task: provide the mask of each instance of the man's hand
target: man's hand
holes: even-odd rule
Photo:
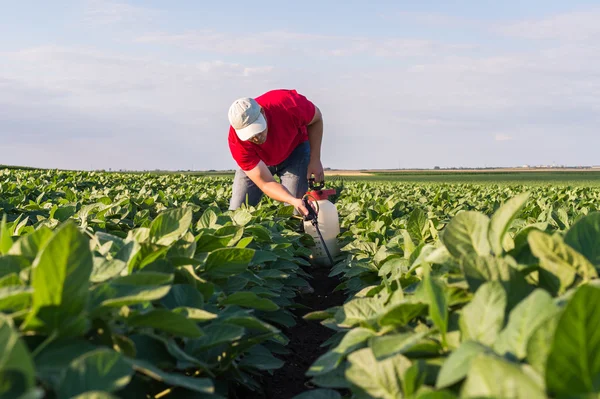
[[[292,201],[291,203],[300,214],[302,216],[308,215],[308,209],[305,207],[303,202],[302,199],[294,199],[293,203]]]
[[[323,182],[324,180],[324,172],[322,164],[320,160],[321,159],[311,159],[308,166],[307,171],[307,179],[310,179],[313,174],[316,182]]]

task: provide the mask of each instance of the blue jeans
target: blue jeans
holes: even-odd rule
[[[268,167],[273,176],[278,176],[282,185],[296,198],[300,198],[304,195],[308,188],[308,183],[306,178],[308,165],[310,158],[310,145],[307,140],[297,146],[288,157],[284,161],[277,165]],[[232,191],[229,210],[234,210],[247,203],[251,206],[256,206],[262,197],[263,193],[245,173],[242,169],[238,169],[235,174]]]

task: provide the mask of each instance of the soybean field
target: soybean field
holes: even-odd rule
[[[600,299],[600,186],[567,181],[541,182],[403,181],[388,179],[335,178],[326,183],[338,193],[331,199],[339,210],[341,252],[331,267],[315,267],[309,260],[314,240],[303,232],[302,221],[288,208],[265,197],[259,206],[228,211],[232,177],[182,174],[112,173],[0,168],[0,398],[256,398],[331,399],[350,398],[555,398],[596,397],[600,391]]]

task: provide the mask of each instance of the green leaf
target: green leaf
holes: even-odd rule
[[[104,348],[101,348],[85,354],[75,359],[65,371],[64,376],[58,389],[58,397],[70,397],[90,391],[95,391],[114,392],[126,386],[130,381],[134,371],[130,365],[126,362],[121,354],[112,350]]]
[[[384,308],[383,304],[376,298],[367,297],[365,298],[355,298],[346,303],[336,311],[335,320],[341,327],[352,327],[356,325],[370,324],[375,322]]]
[[[161,212],[152,222],[150,226],[149,237],[152,243],[163,246],[169,246],[184,236],[191,224],[192,220],[192,208],[176,208]]]
[[[0,313],[0,349],[0,373],[14,372],[18,372],[22,381],[23,389],[28,390],[34,386],[35,380],[35,370],[31,355],[27,347],[20,337],[19,333],[15,331],[12,319]]]
[[[265,371],[279,369],[284,365],[284,361],[275,357],[268,349],[261,345],[255,345],[245,353],[243,359],[239,362],[239,366],[245,369],[255,369]]]
[[[209,207],[204,212],[200,218],[198,222],[198,228],[204,229],[215,228],[217,227],[218,217],[218,216],[214,209]]]
[[[295,396],[291,399],[343,399],[339,392],[329,389],[313,389]]]
[[[564,239],[565,243],[567,244],[576,251],[585,256],[595,267],[600,268],[600,247],[598,244],[600,241],[600,212],[593,212],[578,220],[567,232]]]
[[[394,304],[391,308],[389,308],[383,313],[379,319],[379,324],[382,326],[386,326],[403,327],[415,318],[423,314],[427,309],[427,304],[419,302],[412,302],[408,300],[402,300],[402,302]]]
[[[152,364],[144,360],[127,358],[126,360],[136,371],[146,375],[155,380],[172,387],[181,387],[196,392],[209,394],[214,392],[214,388],[212,380],[207,378],[195,378],[176,373],[168,373],[156,367]]]
[[[532,231],[528,236],[528,241],[532,251],[535,256],[540,259],[540,266],[558,280],[551,286],[555,291],[559,295],[565,292],[573,283],[577,274],[584,282],[599,276],[592,264],[582,255],[566,244],[564,242],[561,236],[555,234],[552,236],[539,231]]]
[[[168,309],[172,309],[180,307],[185,307],[201,309],[203,307],[204,301],[202,294],[193,286],[186,284],[173,284],[168,294],[161,299],[161,303]]]
[[[404,355],[414,351],[430,352],[432,349],[434,353],[441,351],[441,348],[432,341],[427,341],[423,339],[429,332],[421,332],[417,333],[413,332],[406,332],[408,333],[387,334],[389,335],[380,336],[370,339],[369,344],[377,360],[384,360],[384,359],[397,354],[402,354]]]
[[[14,286],[9,286],[0,288],[0,311],[9,312],[16,312],[27,308],[30,304],[33,291],[30,287],[13,285]]]
[[[551,350],[548,358],[545,378],[548,390],[551,394],[559,396],[573,396],[600,392],[600,316],[595,305],[600,303],[600,287],[590,285],[584,285],[579,287],[567,305],[558,322],[552,342]]]
[[[471,341],[465,341],[455,350],[451,352],[449,357],[445,360],[437,377],[436,386],[439,389],[449,387],[463,380],[468,374],[472,360],[482,353],[493,353],[492,349],[477,342]]]
[[[182,337],[195,338],[202,336],[202,332],[195,322],[186,318],[184,314],[176,313],[166,309],[155,309],[145,313],[137,314],[126,319],[127,324],[132,327],[149,327]]]
[[[205,265],[205,271],[210,274],[219,277],[227,277],[244,272],[250,264],[254,256],[254,250],[246,248],[223,248],[212,251],[208,255]]]
[[[10,250],[8,254],[15,255],[21,255],[32,261],[35,259],[39,251],[50,239],[53,235],[53,231],[46,226],[42,225],[35,231],[19,237]]]
[[[497,210],[491,218],[488,233],[488,238],[491,245],[492,249],[497,256],[503,253],[503,244],[504,237],[513,221],[525,205],[529,197],[530,193],[522,193],[510,199]]]
[[[246,209],[240,208],[233,212],[232,218],[233,222],[237,225],[241,226],[245,226],[246,225],[252,221],[252,215]]]
[[[537,289],[514,308],[510,314],[508,323],[499,335],[494,345],[494,349],[500,354],[510,353],[520,359],[524,359],[527,354],[527,349],[528,341],[539,325],[559,311],[551,296],[545,290]]]
[[[32,308],[28,321],[39,315],[41,309],[48,307],[53,307],[60,312],[52,312],[53,319],[46,318],[42,320],[48,330],[59,330],[62,324],[68,319],[79,316],[86,307],[89,294],[89,280],[93,266],[92,256],[89,246],[89,241],[79,230],[73,222],[67,222],[56,229],[55,233],[34,261],[32,267],[31,285],[34,290]]]
[[[186,352],[191,353],[200,353],[212,347],[222,344],[230,344],[238,340],[243,337],[245,331],[244,328],[229,324],[214,323],[213,323],[205,327],[203,331],[204,332],[204,336],[189,341],[185,348]]]
[[[448,325],[448,303],[444,289],[441,283],[433,278],[430,274],[427,274],[423,281],[423,286],[429,306],[429,314],[434,323],[439,330],[442,336],[442,341],[445,346],[446,344],[446,336]]]
[[[428,225],[427,220],[428,222],[427,215],[419,208],[415,208],[411,213],[408,220],[407,225],[407,230],[414,241],[418,243],[422,242],[424,240],[423,233],[425,232]]]
[[[266,311],[274,311],[279,309],[279,306],[272,301],[266,298],[259,297],[256,293],[247,291],[237,292],[230,295],[221,303],[227,305],[238,305],[243,307]]]
[[[534,287],[529,285],[522,274],[516,268],[516,262],[514,267],[509,263],[510,257],[499,258],[489,255],[484,257],[473,254],[462,259],[461,266],[469,286],[470,291],[474,293],[486,282],[497,281],[501,282],[506,294],[506,298],[507,312],[512,309],[533,291]]]
[[[169,285],[160,286],[152,285],[133,285],[105,283],[91,290],[92,298],[92,309],[98,309],[108,307],[116,307],[127,306],[159,300],[169,293],[171,286]]]
[[[36,355],[35,362],[36,372],[45,383],[51,386],[55,389],[58,388],[63,372],[69,365],[73,361],[77,358],[89,352],[96,351],[97,347],[84,339],[76,338],[63,338],[52,342]]]
[[[352,353],[348,357],[349,366],[345,372],[345,376],[352,385],[352,391],[372,397],[387,399],[396,399],[402,397],[402,382],[404,373],[411,367],[411,363],[406,357],[399,355],[378,362],[374,356],[370,348],[365,348]]]
[[[19,275],[22,270],[30,266],[30,262],[25,257],[17,255],[2,255],[0,258],[0,278],[4,277],[11,274]]]
[[[474,211],[464,211],[455,216],[446,227],[440,238],[448,250],[455,258],[460,259],[463,255],[468,255],[474,252],[480,255],[489,255],[491,248],[488,239],[488,234],[490,219],[484,214]]]
[[[550,353],[555,332],[559,319],[561,313],[557,313],[540,324],[530,337],[527,347],[527,361],[540,376],[545,376],[547,360]]]
[[[516,364],[490,354],[480,354],[471,361],[467,378],[462,387],[461,393],[461,397],[482,397],[528,399],[546,399],[546,396],[541,386],[533,379],[529,376]]]
[[[465,306],[462,310],[459,323],[463,341],[471,340],[480,342],[485,345],[492,345],[495,341],[504,324],[504,318],[506,303],[506,294],[500,282],[495,281],[486,283],[479,287],[470,303]]]
[[[306,374],[308,376],[314,376],[326,374],[339,366],[346,356],[348,354],[365,346],[369,338],[375,336],[375,332],[371,330],[363,328],[354,328],[344,335],[344,336],[338,345],[317,359],[310,367]]]
[[[7,218],[6,214],[3,214],[2,220],[0,224],[0,254],[7,254],[11,248],[13,244],[13,242],[10,231],[7,224]]]

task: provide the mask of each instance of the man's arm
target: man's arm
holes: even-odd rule
[[[314,174],[316,182],[320,182],[324,181],[324,172],[321,161],[321,146],[323,134],[323,118],[320,109],[315,105],[315,113],[312,120],[307,127],[310,146],[310,159],[307,171],[307,178],[310,178]]]
[[[284,186],[276,182],[273,176],[264,162],[260,161],[257,166],[250,170],[245,172],[249,178],[253,181],[264,194],[277,201],[287,203],[294,206],[301,214],[306,215],[308,211],[303,204],[302,200],[294,197]]]

